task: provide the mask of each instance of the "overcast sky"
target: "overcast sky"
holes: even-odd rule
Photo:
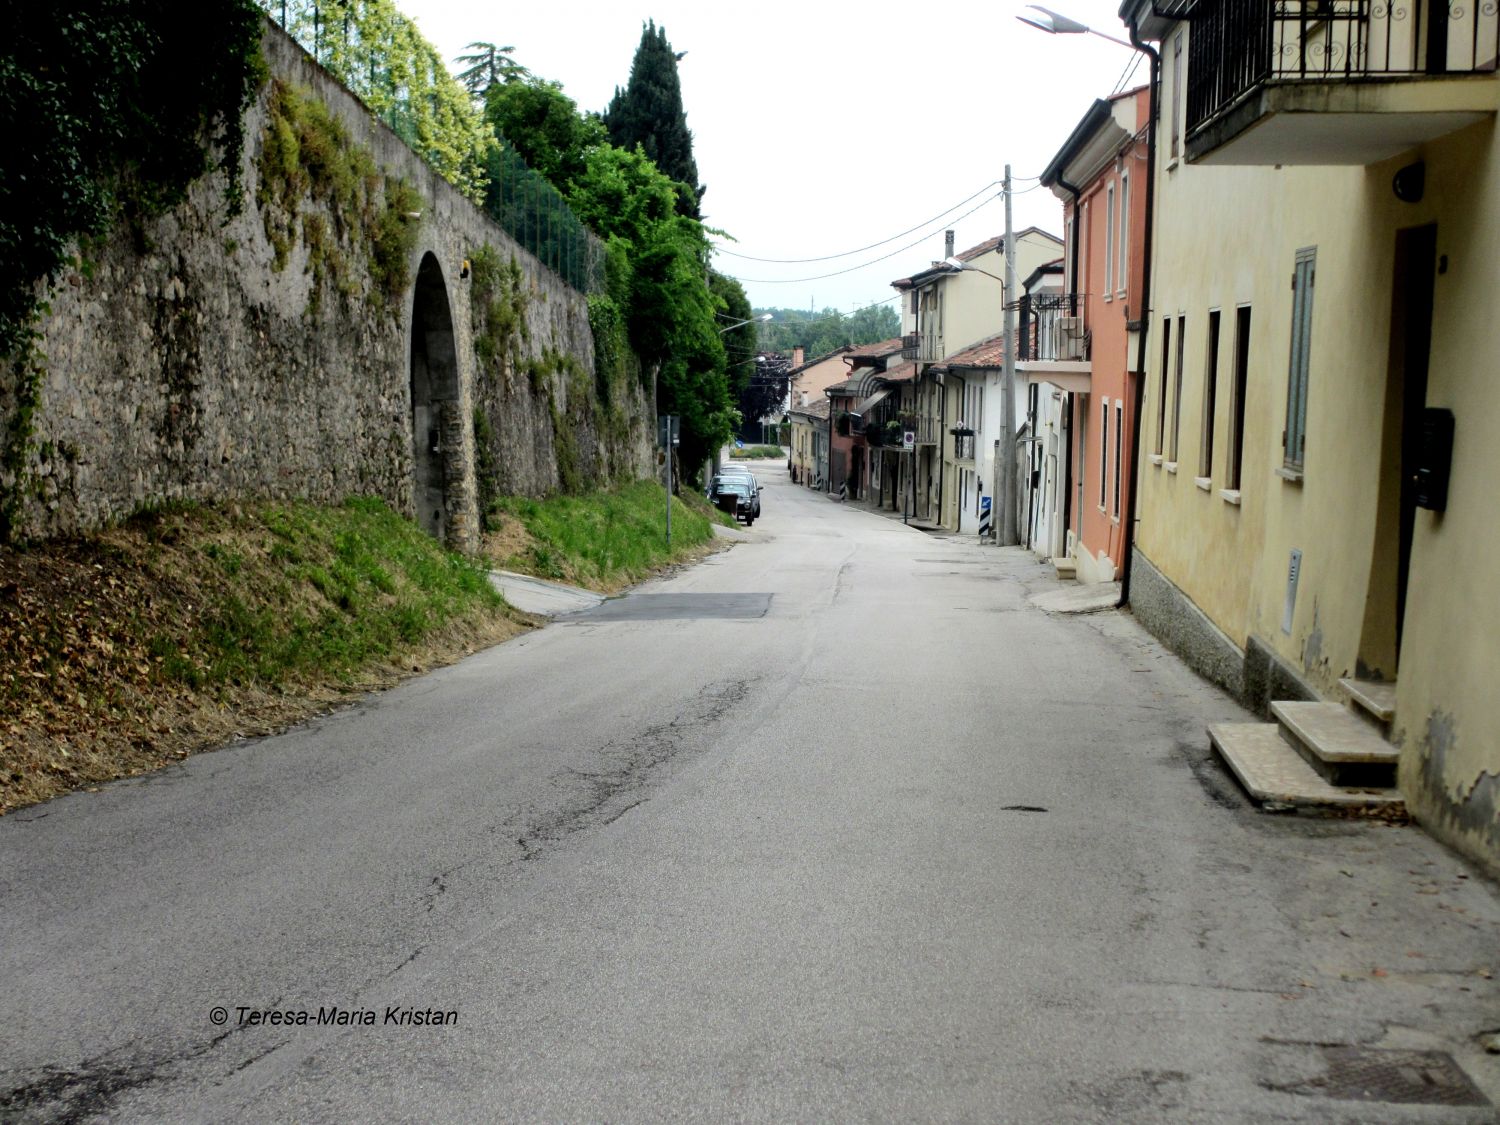
[[[481,4],[468,0],[397,0],[449,60],[474,40],[514,46],[517,60],[540,76],[558,81],[581,108],[603,110],[616,85],[624,86],[645,19],[654,19],[683,58],[678,70],[701,179],[709,189],[702,203],[707,222],[733,236],[724,249],[757,258],[804,259],[838,255],[879,242],[873,249],[823,262],[775,264],[719,254],[717,268],[742,279],[754,305],[850,309],[894,297],[890,282],[942,258],[942,230],[952,225],[961,249],[1003,232],[1004,214],[996,185],[1008,160],[1016,177],[1015,222],[1061,233],[1061,205],[1045,188],[1025,193],[1096,97],[1108,97],[1137,56],[1129,49],[1089,35],[1051,36],[1017,22],[1020,0],[974,3],[867,0],[856,5],[776,0],[730,5],[681,0],[577,0],[552,4]],[[1051,0],[1048,7],[1123,39],[1113,1]],[[1143,60],[1129,84],[1147,79]]]

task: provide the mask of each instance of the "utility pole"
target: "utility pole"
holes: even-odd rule
[[[1018,544],[1015,477],[1015,356],[1016,344],[1015,311],[1012,296],[1016,286],[1013,232],[1011,165],[1006,164],[1003,185],[1005,204],[1005,229],[1004,236],[1005,276],[1003,297],[1003,335],[1001,424],[994,476],[995,531],[997,545],[1009,546]]]

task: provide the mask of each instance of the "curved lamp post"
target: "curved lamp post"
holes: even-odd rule
[[[1016,16],[1019,21],[1050,34],[1090,34],[1128,48],[1135,49],[1133,44],[1108,35],[1091,28],[1084,24],[1039,5],[1032,4],[1027,6],[1034,14],[1023,13]]]
[[[773,314],[768,313],[741,320],[718,329],[720,334],[756,322],[768,322],[773,318]]]

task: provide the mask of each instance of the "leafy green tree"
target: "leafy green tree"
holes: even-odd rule
[[[700,204],[707,187],[700,184],[680,88],[676,62],[683,56],[673,51],[663,29],[648,20],[633,61],[628,86],[616,90],[604,117],[612,145],[629,150],[639,145],[644,153],[667,177],[682,186],[678,202],[684,215],[700,219]]]
[[[529,71],[514,60],[514,46],[498,47],[492,43],[477,41],[467,45],[468,54],[458,56],[454,61],[465,68],[456,77],[472,97],[483,103],[492,87],[529,76]]]
[[[771,313],[772,320],[758,325],[758,345],[761,350],[789,354],[794,346],[802,346],[808,358],[825,354],[841,346],[868,344],[892,338],[900,334],[900,320],[895,310],[888,303],[866,307],[848,315],[829,307],[815,313],[803,309],[769,308],[756,310],[756,314]]]
[[[740,282],[711,269],[707,278],[710,290],[720,303],[721,309],[716,316],[726,354],[728,381],[731,394],[737,403],[755,373],[756,330],[751,303]]]
[[[657,412],[682,416],[682,463],[697,466],[733,435],[739,419],[729,384],[724,344],[717,314],[724,311],[724,301],[709,289],[707,262],[710,246],[703,224],[679,212],[676,185],[639,150],[627,151],[605,144],[588,151],[585,171],[570,193],[569,202],[580,219],[602,237],[620,240],[630,247],[629,296],[626,315],[630,343],[647,368],[657,367]]]
[[[531,167],[566,195],[585,173],[587,152],[607,141],[606,129],[597,115],[580,113],[575,102],[565,94],[559,83],[528,76],[490,85],[485,98],[485,116],[496,135]]]
[[[450,74],[440,53],[395,6],[394,0],[258,0],[262,7],[279,20],[285,10],[285,29],[445,178],[475,202],[483,200],[487,160],[495,142],[481,112],[463,85]]]

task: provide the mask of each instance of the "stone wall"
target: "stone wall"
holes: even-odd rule
[[[494,467],[486,489],[529,495],[644,476],[651,471],[652,404],[640,380],[598,394],[586,298],[541,265],[424,163],[290,39],[268,21],[263,43],[272,78],[247,114],[243,211],[229,216],[224,178],[214,175],[196,184],[185,203],[157,220],[121,225],[55,285],[41,343],[47,363],[18,527],[22,536],[42,538],[85,532],[165,500],[287,497],[333,502],[354,494],[377,495],[465,550],[477,546],[480,515],[476,461]],[[263,183],[267,138],[275,133],[278,91],[322,104],[375,171],[363,178],[363,203],[352,208],[316,190],[316,176],[288,203],[277,192],[307,176]],[[520,324],[488,363],[476,360],[475,338],[485,319],[464,264],[481,255],[504,264],[514,280],[509,297]],[[419,327],[446,389],[429,404],[441,424],[414,435],[413,334]],[[442,513],[417,511],[416,467],[428,440],[435,442],[428,471],[441,483]],[[390,234],[390,217],[399,218],[397,261],[377,262],[371,238]],[[0,411],[8,418],[15,388],[0,386]],[[419,294],[416,280],[425,270],[429,291]]]

